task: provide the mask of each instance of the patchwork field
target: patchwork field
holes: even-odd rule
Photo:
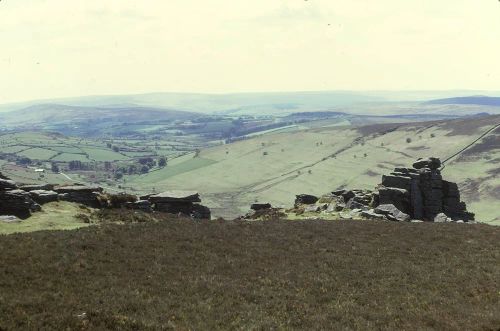
[[[75,181],[97,183],[112,191],[123,190],[137,194],[174,189],[195,190],[200,192],[205,203],[212,208],[214,216],[233,218],[246,213],[252,202],[269,202],[276,206],[292,206],[295,194],[307,193],[320,195],[339,188],[373,189],[381,180],[381,176],[400,166],[410,166],[418,157],[437,156],[444,161],[472,143],[469,148],[447,161],[443,173],[445,178],[459,183],[463,198],[480,221],[500,225],[500,212],[497,206],[500,196],[499,166],[500,162],[500,128],[475,141],[484,133],[500,122],[500,115],[451,120],[400,124],[386,123],[357,127],[331,124],[321,120],[307,123],[308,128],[304,126],[289,127],[282,130],[265,130],[237,142],[199,149],[187,137],[165,140],[125,138],[115,140],[78,138],[46,133],[26,133],[5,134],[0,136],[0,153],[6,156],[0,170],[18,182],[44,182],[61,183]],[[9,162],[11,155],[18,158],[27,157],[49,170],[51,162],[60,165],[62,173],[47,171],[42,175],[34,173],[33,169]],[[87,166],[77,171],[68,167],[70,161],[79,161]],[[150,157],[153,162],[144,173],[140,159]],[[155,164],[161,156],[168,156],[166,167]]]

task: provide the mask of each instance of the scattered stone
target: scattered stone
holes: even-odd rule
[[[403,222],[410,221],[410,215],[404,213],[394,206],[395,205],[389,204],[385,204],[377,207],[374,210],[375,213],[384,215],[389,219],[391,220]]]
[[[341,219],[352,219],[353,217],[351,213],[347,212],[341,212],[339,215]]]
[[[353,198],[347,202],[345,206],[348,209],[354,210],[355,209],[364,210],[368,210],[369,208],[369,207],[359,202],[355,201],[355,198]]]
[[[437,223],[443,223],[452,222],[452,219],[447,216],[447,215],[443,213],[439,213],[434,219],[434,222]]]
[[[347,191],[343,189],[341,190],[337,190],[332,192],[333,195],[338,196],[343,196],[346,192]]]
[[[0,217],[0,222],[9,223],[18,223],[22,221],[22,220],[15,216],[11,215],[3,215],[1,216]]]
[[[326,212],[330,213],[335,212],[339,212],[345,209],[346,207],[344,203],[335,203],[331,202],[333,203],[328,204],[328,206],[326,210]]]
[[[371,209],[367,211],[362,211],[361,214],[362,217],[369,219],[386,220],[386,218],[385,216],[381,214],[375,213],[373,209]]]
[[[355,193],[352,191],[345,191],[342,195],[343,199],[344,197],[344,202],[348,202],[350,200],[355,197]]]
[[[304,208],[304,212],[314,213],[319,212],[321,211],[321,207],[317,205],[309,205]]]

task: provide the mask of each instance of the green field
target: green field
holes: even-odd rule
[[[191,163],[182,164],[190,171],[171,171],[167,169],[130,179],[129,183],[144,191],[154,186],[156,190],[177,189],[198,190],[217,216],[235,217],[247,211],[252,202],[269,202],[277,206],[292,206],[295,194],[306,193],[320,195],[342,187],[366,189],[373,189],[381,180],[381,176],[400,166],[410,166],[419,157],[435,156],[445,159],[475,139],[490,123],[469,121],[473,131],[461,133],[440,124],[417,124],[393,125],[399,129],[380,135],[383,128],[366,132],[354,129],[329,127],[294,132],[276,133],[203,150],[199,158],[213,161],[204,166],[200,164],[191,169]],[[499,184],[491,174],[497,169],[497,164],[488,160],[500,158],[500,146],[493,147],[485,153],[475,153],[470,161],[454,160],[445,168],[443,174],[446,179],[458,182],[463,192],[462,196],[479,220],[500,225],[500,214],[496,206]],[[477,182],[476,190],[466,188],[471,180]]]
[[[86,162],[90,161],[85,154],[76,154],[64,153],[56,156],[51,159],[53,161],[67,162],[72,161],[79,161]]]
[[[16,154],[27,157],[34,160],[48,160],[52,158],[54,156],[58,153],[52,150],[41,148],[31,148],[18,153]]]
[[[19,145],[10,146],[6,146],[0,145],[0,152],[3,153],[17,153],[26,150],[30,149],[32,147]]]
[[[130,159],[128,157],[121,154],[108,149],[91,148],[87,147],[82,147],[82,150],[90,156],[88,157],[92,160],[99,161],[113,161],[126,160]]]
[[[445,159],[469,144],[498,121],[498,117],[482,117],[453,121],[395,124],[380,124],[359,128],[330,125],[343,122],[320,121],[324,127],[308,129],[289,128],[284,131],[271,130],[242,141],[202,149],[198,157],[194,157],[195,146],[192,139],[186,136],[163,140],[133,139],[116,139],[111,144],[128,148],[149,148],[159,155],[167,155],[169,164],[164,168],[152,167],[149,173],[128,175],[113,184],[135,192],[148,192],[175,189],[195,190],[201,193],[204,203],[211,207],[215,216],[236,217],[247,212],[250,205],[256,201],[269,202],[276,206],[288,207],[292,205],[296,194],[305,193],[320,195],[339,188],[373,189],[380,183],[382,174],[390,173],[395,167],[410,166],[419,157],[435,156]],[[444,178],[458,183],[462,193],[462,198],[477,215],[478,220],[500,225],[500,214],[496,206],[499,196],[498,163],[500,159],[500,147],[493,133],[488,139],[479,142],[464,155],[450,160],[443,172]],[[147,152],[115,152],[107,146],[104,140],[79,139],[35,133],[19,133],[0,136],[0,146],[25,146],[38,140],[37,146],[21,153],[25,155],[51,157],[54,150],[63,151],[83,150],[90,155],[88,159],[80,154],[64,153],[54,157],[54,161],[62,162],[76,160],[97,164],[106,161],[114,162],[114,166],[128,168],[133,162],[140,167],[137,158]],[[43,180],[32,173],[18,169],[7,169],[6,173],[24,182],[31,180],[36,182],[62,179],[48,173]],[[100,182],[111,179],[114,173],[101,172],[98,176]],[[72,172],[79,181],[86,181],[91,172],[79,174]],[[155,145],[161,146],[157,151]]]
[[[205,168],[217,162],[209,159],[199,158],[194,158],[190,155],[186,158],[179,158],[183,160],[171,161],[167,167],[159,169],[152,171],[145,175],[136,176],[136,177],[131,176],[129,182],[128,180],[127,185],[134,185],[137,183],[140,187],[145,188],[152,187],[148,185],[153,185],[153,188],[156,184],[160,184],[165,180],[169,178],[173,177],[199,169]]]

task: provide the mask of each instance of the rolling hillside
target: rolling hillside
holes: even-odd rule
[[[427,104],[443,104],[464,105],[474,105],[491,106],[500,107],[500,97],[476,96],[471,96],[467,97],[448,98],[428,101]]]
[[[196,159],[191,154],[175,160],[171,165],[188,171],[173,173],[169,167],[144,175],[127,177],[125,186],[144,191],[168,189],[197,189],[214,210],[214,214],[229,217],[235,217],[247,211],[250,204],[257,201],[286,206],[292,205],[295,194],[303,193],[322,194],[342,187],[357,188],[372,188],[380,182],[381,176],[398,166],[408,166],[419,157],[436,156],[445,159],[477,139],[484,132],[500,122],[500,116],[483,117],[409,124],[379,124],[357,128],[330,127],[264,135],[247,140],[203,150]],[[449,161],[443,173],[445,177],[460,184],[464,199],[479,220],[500,224],[500,214],[496,205],[500,196],[500,179],[498,172],[500,157],[500,129],[496,129],[463,153]]]

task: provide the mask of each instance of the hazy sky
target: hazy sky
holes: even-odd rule
[[[0,103],[29,99],[85,95],[154,92],[221,92],[319,90],[461,89],[500,90],[500,1],[494,0],[202,0],[0,0]]]

